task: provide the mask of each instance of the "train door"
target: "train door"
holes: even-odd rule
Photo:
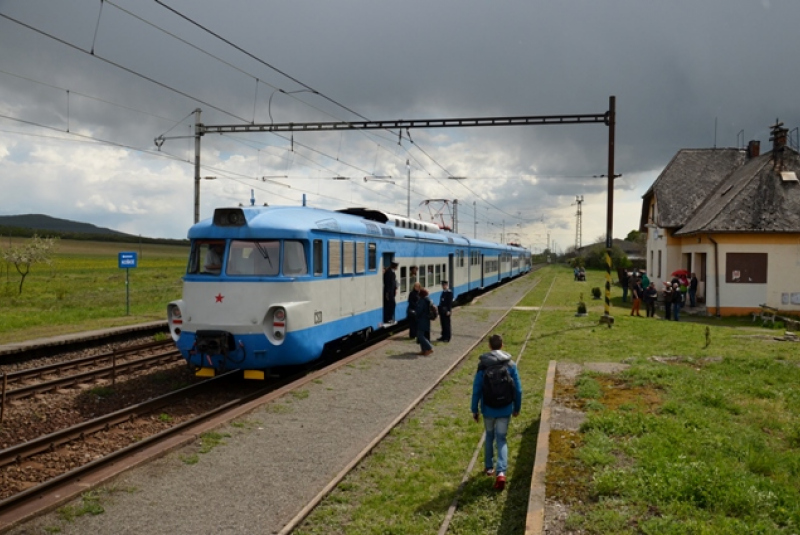
[[[382,270],[383,276],[382,292],[383,314],[383,323],[389,323],[395,319],[397,279],[397,275],[389,273],[390,267],[394,261],[394,252],[384,252],[382,255]]]
[[[454,292],[454,296],[457,287],[456,282],[456,276],[454,267],[454,254],[449,252],[448,257],[448,270],[449,276],[448,274],[449,280],[446,276],[445,279],[449,281],[449,286]]]
[[[480,257],[480,278],[481,282],[480,287],[482,290],[485,286],[484,276],[485,274],[484,256],[481,252]]]

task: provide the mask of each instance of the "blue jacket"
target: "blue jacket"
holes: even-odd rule
[[[513,413],[517,413],[521,411],[522,391],[521,384],[517,368],[510,355],[502,350],[494,350],[482,355],[479,360],[478,370],[473,381],[473,387],[471,407],[471,413],[476,414],[480,405],[481,413],[486,417],[498,418],[511,416]],[[509,372],[514,382],[515,388],[515,393],[514,402],[504,407],[498,408],[494,408],[483,405],[482,400],[483,381],[484,369],[499,362],[507,362],[509,368]]]

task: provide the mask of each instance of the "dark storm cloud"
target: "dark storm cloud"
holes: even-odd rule
[[[753,138],[767,144],[768,126],[778,117],[791,129],[800,124],[800,104],[791,94],[800,77],[792,42],[800,4],[788,1],[731,0],[648,2],[629,0],[544,2],[414,1],[282,2],[173,0],[164,3],[295,78],[296,82],[236,50],[154,2],[114,1],[77,0],[69,3],[35,0],[0,3],[0,11],[86,50],[95,49],[95,58],[0,18],[1,69],[19,76],[0,75],[1,114],[142,149],[153,148],[153,137],[163,133],[174,136],[191,134],[192,110],[200,106],[205,124],[375,119],[580,114],[606,112],[611,94],[617,96],[616,171],[625,175],[615,184],[621,195],[640,196],[680,147],[734,146]],[[574,195],[594,196],[591,210],[600,213],[605,182],[592,176],[607,173],[607,129],[601,125],[490,128],[411,132],[415,147],[404,133],[400,148],[395,133],[296,135],[297,148],[292,154],[290,136],[244,135],[237,140],[213,135],[203,137],[203,162],[253,177],[276,174],[343,175],[361,179],[365,172],[405,176],[405,159],[412,158],[415,196],[457,197],[468,203],[480,198],[523,220],[547,213],[554,228],[570,228]],[[358,201],[363,199],[401,208],[405,203],[401,184],[382,192],[375,184],[348,185],[321,183],[307,188]],[[219,201],[239,197],[244,184],[203,184]],[[161,150],[191,161],[191,141],[170,139]],[[135,214],[147,203],[124,205],[99,195],[95,204]],[[170,164],[146,156],[129,164],[151,170]],[[199,50],[122,11],[120,7],[197,46]],[[447,174],[471,177],[464,185],[447,183]],[[170,176],[191,176],[191,168],[176,166]],[[26,127],[3,119],[0,128],[17,131]],[[637,225],[635,210],[622,230],[622,235]],[[309,86],[321,92],[286,94]],[[18,144],[31,140],[10,136],[5,143]],[[275,185],[272,195],[293,193]],[[98,58],[124,66],[141,76],[120,69]],[[125,182],[124,169],[109,171]],[[495,224],[508,216],[496,212]],[[35,84],[19,75],[54,86]],[[15,156],[33,149],[15,149]]]

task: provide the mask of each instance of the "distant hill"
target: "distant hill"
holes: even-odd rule
[[[40,214],[26,214],[24,215],[0,216],[0,235],[20,237],[30,237],[36,234],[67,239],[99,241],[152,243],[165,244],[186,244],[187,240],[148,238],[128,234],[86,223],[62,219]]]
[[[134,236],[106,228],[98,227],[91,224],[62,219],[40,214],[26,214],[24,215],[0,216],[0,226],[5,227],[12,227],[51,231],[62,233],[78,233],[100,235],[107,234],[119,236],[127,236],[134,239]]]

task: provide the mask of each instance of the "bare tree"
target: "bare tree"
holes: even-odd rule
[[[21,276],[18,293],[21,294],[25,278],[29,274],[31,266],[35,264],[42,263],[49,265],[52,263],[52,257],[58,238],[49,237],[43,238],[36,235],[28,242],[18,246],[10,246],[0,252],[3,260],[9,264],[13,264],[18,272]]]

